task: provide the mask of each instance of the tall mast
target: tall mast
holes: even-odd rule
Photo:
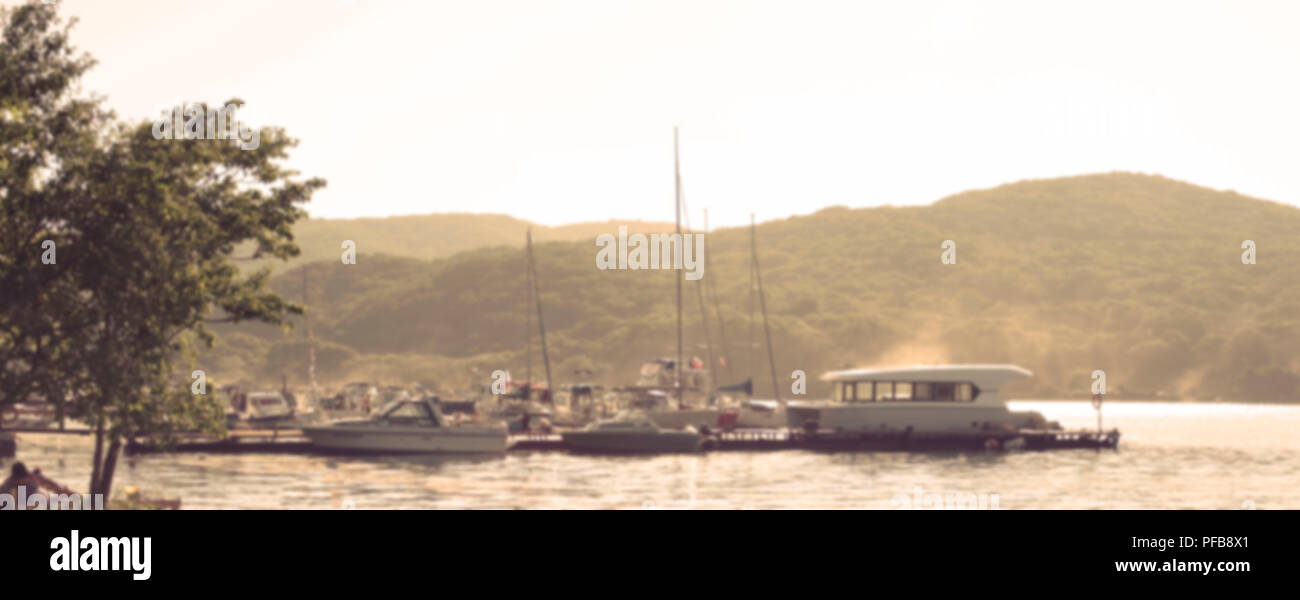
[[[770,333],[765,304],[765,298],[762,287],[761,272],[757,250],[756,235],[756,221],[751,213],[751,248],[754,273],[758,288],[758,296],[763,318],[763,325],[766,341],[774,394],[781,407],[785,408],[785,403],[782,399],[778,382]]]
[[[304,320],[305,336],[307,337],[309,352],[308,379],[311,390],[314,392],[316,388],[315,367],[315,342],[310,323],[310,311],[307,307],[308,303],[308,274],[309,266],[304,263],[303,270],[302,293],[302,299],[304,307]]]
[[[682,273],[675,273],[677,322],[677,358],[675,367],[677,404],[679,409],[682,409],[683,401],[682,373],[684,369],[683,360],[683,332],[682,309]],[[681,208],[682,198],[679,153],[678,128],[674,126],[674,164],[676,197],[675,195],[677,257],[682,257],[684,252],[681,230]],[[677,263],[677,267],[684,266]]]
[[[543,313],[535,261],[531,239],[531,227],[527,232],[527,255],[530,277],[532,284],[532,293],[535,300],[538,320],[542,354],[545,370],[548,393],[550,393],[552,382],[548,351],[546,341]]]
[[[531,229],[528,229],[526,235],[525,261],[526,281],[526,294],[524,310],[526,317],[526,377],[527,385],[531,386],[532,379],[531,374],[532,363],[531,356],[531,322],[533,298],[533,287],[531,263],[530,259],[531,245]]]
[[[755,316],[757,290],[754,275],[754,260],[752,252],[749,264],[748,310],[748,340],[746,362],[747,374],[751,381],[756,378],[757,373],[755,355],[757,345],[755,325],[756,321]]]

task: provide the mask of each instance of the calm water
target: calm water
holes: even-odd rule
[[[381,457],[360,458],[272,455],[157,455],[123,459],[114,486],[139,485],[149,496],[181,497],[186,508],[636,508],[760,509],[765,508],[893,508],[910,506],[930,495],[970,494],[1002,509],[1065,508],[1300,508],[1300,406],[1110,402],[1105,407],[1105,428],[1119,427],[1124,435],[1118,451],[1073,450],[1044,452],[915,454],[897,453],[732,452],[654,457],[588,457],[555,452],[519,453],[487,458]],[[92,443],[87,436],[19,435],[17,457],[69,486],[85,489]],[[1015,410],[1037,410],[1068,428],[1095,427],[1095,414],[1087,402],[1025,402],[1010,403]]]

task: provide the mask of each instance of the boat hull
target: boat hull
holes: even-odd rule
[[[1031,428],[1042,421],[1041,415],[1030,412],[1012,412],[1002,404],[988,405],[973,404],[955,405],[950,402],[877,403],[789,406],[786,410],[786,425],[793,429],[808,429],[814,427],[820,430],[851,431],[908,430],[919,432],[949,432]]]
[[[408,453],[504,453],[508,447],[508,435],[504,428],[489,429],[485,428],[385,428],[381,431],[375,431],[360,427],[302,427],[303,434],[310,439],[313,445],[323,449],[368,452]]]

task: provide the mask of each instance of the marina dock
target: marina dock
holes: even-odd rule
[[[1119,445],[1119,431],[1036,430],[930,434],[891,431],[851,432],[824,431],[813,433],[784,429],[738,429],[706,435],[703,447],[707,451],[777,451],[781,450],[846,451],[1037,451],[1067,449],[1114,449]],[[339,454],[315,449],[299,429],[276,429],[272,430],[233,430],[225,440],[199,435],[186,436],[173,445],[158,447],[143,440],[133,440],[125,447],[128,455],[174,452],[219,453]],[[533,433],[512,436],[508,452],[570,451],[559,433]]]

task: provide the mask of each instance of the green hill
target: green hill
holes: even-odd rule
[[[758,238],[779,378],[786,387],[792,370],[804,369],[813,381],[821,371],[853,365],[935,362],[1013,362],[1036,371],[1033,381],[1009,391],[1013,396],[1087,395],[1092,370],[1105,369],[1112,393],[1292,402],[1300,389],[1300,240],[1300,209],[1148,175],[1114,173],[1018,183],[955,195],[925,207],[837,208],[759,225]],[[479,248],[432,261],[361,253],[355,266],[334,259],[309,265],[310,320],[320,342],[318,373],[322,380],[422,381],[459,389],[501,367],[520,377],[525,368],[523,256],[516,246]],[[594,234],[615,231],[610,225],[584,231],[576,240],[539,243],[536,250],[554,378],[561,384],[575,367],[592,368],[601,382],[629,382],[641,360],[675,353],[674,272],[596,270]],[[719,370],[724,384],[754,374],[761,395],[771,394],[765,354],[749,354],[749,230],[718,229],[709,237],[711,267],[704,275],[717,285],[730,348],[731,371]],[[218,348],[202,357],[227,376],[301,381],[307,372],[304,333],[243,326],[222,329]],[[705,356],[694,282],[685,282],[687,349]],[[301,266],[274,278],[273,286],[291,299],[301,298]],[[1242,265],[1242,240],[1257,243],[1258,265]],[[942,241],[957,243],[957,264],[941,264]],[[719,345],[717,322],[710,313],[713,343]]]
[[[534,241],[567,241],[588,239],[619,225],[627,225],[631,231],[656,231],[668,226],[658,223],[615,221],[573,224],[553,227],[535,224],[505,215],[491,214],[448,213],[377,218],[334,219],[305,219],[295,224],[293,234],[302,254],[292,261],[259,260],[242,262],[241,266],[250,269],[269,267],[278,272],[307,262],[326,261],[340,262],[343,240],[354,241],[359,255],[375,255],[380,254],[429,260],[445,257],[461,252],[491,246],[509,246],[522,248],[526,229],[533,228]],[[238,249],[234,256],[250,257],[254,246],[250,243]]]

